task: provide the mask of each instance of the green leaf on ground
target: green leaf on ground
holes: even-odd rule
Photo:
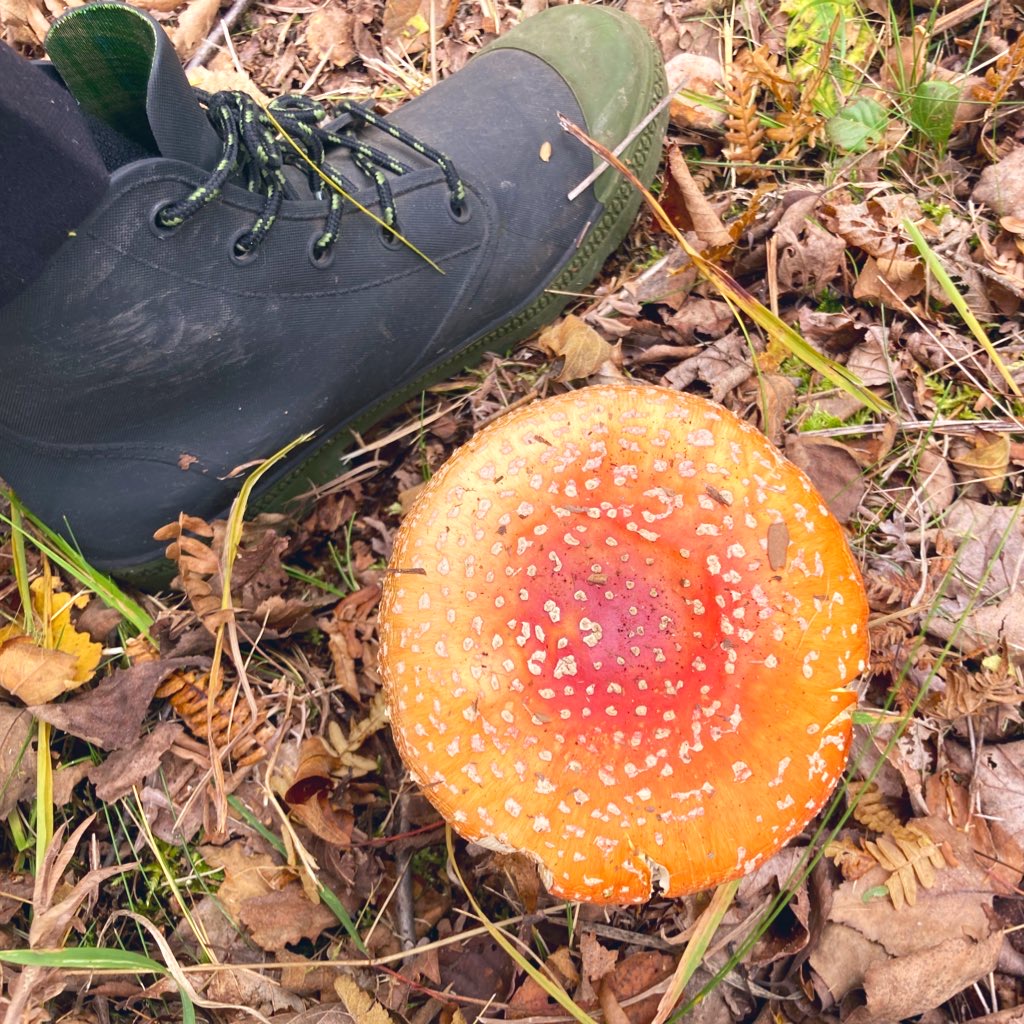
[[[920,83],[912,93],[909,115],[910,122],[925,138],[939,148],[944,147],[951,133],[955,114],[960,98],[960,89],[950,82],[939,80],[929,80]]]
[[[861,97],[848,104],[829,120],[826,126],[826,130],[829,140],[839,149],[849,153],[861,153],[882,136],[889,122],[888,112],[879,102],[866,97]]]

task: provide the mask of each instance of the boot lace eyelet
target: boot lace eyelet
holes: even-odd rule
[[[389,250],[398,250],[404,245],[395,233],[385,227],[381,227],[379,233],[379,237],[382,245]]]
[[[246,266],[252,263],[256,258],[258,251],[256,245],[248,248],[241,245],[241,239],[251,232],[247,229],[242,229],[235,234],[230,244],[229,251],[229,257],[234,264],[238,266]]]
[[[151,209],[148,219],[148,226],[152,234],[159,239],[165,239],[175,234],[181,228],[181,223],[170,225],[163,223],[163,217],[166,211],[176,204],[172,201],[165,200],[158,203]]]
[[[471,219],[472,213],[470,205],[468,201],[468,197],[464,196],[461,200],[451,199],[448,204],[449,214],[456,223],[466,223]]]
[[[314,268],[322,270],[328,269],[334,263],[336,246],[332,244],[323,247],[318,251],[317,245],[320,235],[313,235],[310,240],[307,249],[307,253],[310,263]]]

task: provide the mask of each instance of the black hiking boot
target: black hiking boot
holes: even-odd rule
[[[194,94],[165,34],[147,14],[122,4],[98,3],[73,9],[54,23],[46,45],[53,65],[83,109],[116,131],[130,157],[112,172],[106,199],[61,248],[41,276],[0,311],[0,474],[34,513],[70,538],[95,566],[140,583],[151,582],[167,564],[152,532],[184,512],[210,519],[225,515],[241,483],[230,471],[273,454],[305,430],[318,431],[257,493],[250,510],[280,509],[293,497],[336,476],[352,430],[362,430],[408,397],[492,350],[505,350],[550,321],[593,279],[636,215],[640,197],[615,171],[607,170],[574,202],[566,194],[595,168],[594,155],[559,127],[559,112],[612,149],[653,109],[666,90],[660,56],[641,26],[615,9],[584,6],[557,7],[529,19],[484,50],[462,70],[382,120],[354,104],[321,130],[313,102],[289,96],[271,105],[273,117],[317,165],[388,226],[384,227],[326,186],[248,98],[238,93]],[[656,172],[666,118],[660,114],[627,146],[623,157],[646,183]],[[45,201],[25,182],[25,202]],[[394,228],[436,265],[398,240]]]

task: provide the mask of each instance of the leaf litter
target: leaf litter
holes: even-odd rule
[[[572,386],[626,376],[712,396],[755,424],[810,474],[847,529],[871,598],[871,661],[864,678],[857,756],[828,816],[745,880],[682,999],[690,1021],[1001,1022],[1024,1014],[1024,539],[1024,408],[1008,381],[1024,385],[1024,344],[1019,319],[1024,291],[1024,54],[1018,16],[1008,5],[946,4],[939,15],[876,4],[787,2],[760,7],[626,0],[659,43],[675,89],[660,197],[689,247],[711,260],[893,409],[884,415],[810,369],[771,333],[739,320],[680,245],[647,212],[572,311],[530,343],[436,387],[376,428],[302,522],[264,517],[245,526],[223,605],[225,526],[186,516],[163,532],[179,572],[172,593],[140,598],[154,625],[142,639],[83,584],[56,571],[28,538],[23,581],[8,527],[0,529],[0,813],[6,824],[0,891],[0,945],[9,950],[65,949],[66,966],[4,966],[0,1005],[5,1021],[182,1019],[178,980],[75,969],[70,954],[94,947],[133,949],[183,973],[209,1019],[376,1024],[569,1019],[488,934],[446,865],[442,824],[408,779],[385,727],[376,668],[376,602],[394,530],[409,498],[456,446],[508,408]],[[371,102],[384,112],[461,67],[473,51],[546,3],[285,2],[255,4],[195,80],[264,95],[299,89]],[[528,864],[457,842],[458,867],[485,913],[589,1016],[616,1024],[651,1024],[707,895],[634,907],[558,907]],[[188,58],[209,36],[222,12],[205,0],[146,0]],[[32,56],[62,0],[0,0],[5,36]],[[47,804],[61,817],[46,852],[32,849]],[[226,625],[236,648],[212,661]],[[924,238],[934,262],[925,258],[907,223]],[[40,772],[40,722],[50,771]]]

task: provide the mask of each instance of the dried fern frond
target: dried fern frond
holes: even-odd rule
[[[1019,82],[1024,72],[1024,35],[1018,37],[1014,43],[996,59],[995,63],[986,70],[985,85],[975,88],[975,96],[989,105],[988,117],[995,113],[995,108],[1004,102],[1011,89]]]
[[[827,843],[823,852],[825,856],[833,860],[846,880],[855,880],[863,876],[876,865],[877,861],[859,845],[848,838],[841,838]]]
[[[232,744],[232,760],[240,767],[252,765],[268,755],[264,745],[269,741],[275,730],[261,710],[255,715],[247,702],[238,698],[238,686],[225,688],[211,700],[209,673],[184,672],[180,671],[172,674],[157,691],[155,696],[168,699],[191,733],[202,742],[212,742],[218,751]]]
[[[912,635],[910,624],[904,619],[869,626],[870,652],[866,675],[870,678],[885,676],[895,677],[900,675],[906,663]]]
[[[904,824],[891,809],[876,784],[864,784],[857,793],[853,816],[858,822],[879,835],[877,840],[864,840],[862,849],[889,873],[885,885],[895,909],[916,905],[918,886],[928,889],[935,885],[937,871],[947,866],[947,857],[942,848],[915,823]]]
[[[886,610],[893,606],[905,607],[915,598],[920,587],[920,580],[907,574],[901,569],[895,569],[871,570],[865,574],[865,587],[871,607],[877,610]]]
[[[763,45],[748,53],[747,64],[750,74],[755,77],[760,84],[771,93],[779,109],[783,111],[793,111],[799,103],[800,89],[788,70],[781,65],[778,55],[770,51],[767,46]]]
[[[735,165],[736,180],[743,182],[753,181],[765,175],[766,170],[758,165],[764,150],[765,128],[761,121],[757,103],[760,87],[757,77],[751,73],[749,51],[743,51],[727,66],[723,88],[726,105],[725,138],[726,142],[724,153],[727,160]]]
[[[863,785],[854,795],[854,803],[853,816],[858,823],[877,833],[897,835],[911,835],[888,805],[884,796],[875,782]]]
[[[223,538],[224,526],[223,521],[211,524],[198,517],[182,514],[179,519],[160,528],[154,535],[155,540],[170,542],[166,550],[166,557],[177,564],[179,583],[196,613],[207,629],[214,635],[219,625],[231,619],[232,611],[222,607],[221,593],[213,584],[220,572],[220,557],[214,546],[214,540]]]
[[[945,690],[929,707],[930,713],[948,720],[983,713],[995,705],[1015,705],[1024,701],[1024,681],[1019,670],[1004,660],[995,668],[981,667],[977,669],[969,669],[958,663],[945,662],[938,671],[945,684]]]
[[[916,906],[918,885],[925,889],[932,888],[937,880],[936,871],[945,867],[947,863],[942,851],[929,837],[911,828],[904,830],[913,834],[913,838],[882,835],[875,841],[865,840],[864,847],[884,869],[890,872],[885,884],[894,907],[898,912],[904,905]]]

